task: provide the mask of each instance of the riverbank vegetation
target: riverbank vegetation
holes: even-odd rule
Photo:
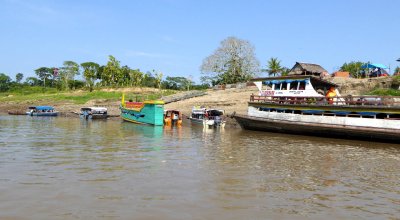
[[[385,89],[376,89],[370,92],[369,94],[371,95],[388,96],[400,96],[400,75],[397,75],[392,77],[392,81],[391,88]]]
[[[90,92],[83,90],[60,91],[55,88],[49,88],[36,86],[28,87],[27,86],[20,88],[14,88],[6,92],[0,93],[0,100],[3,102],[30,103],[59,103],[84,104],[91,100],[102,100],[105,102],[113,102],[120,101],[123,93],[126,93],[126,100],[133,99],[131,100],[139,101],[156,99],[160,99],[162,96],[166,96],[174,94],[178,91],[174,90],[160,90],[153,88],[132,89],[126,88],[117,89],[111,88],[107,88],[97,89]]]

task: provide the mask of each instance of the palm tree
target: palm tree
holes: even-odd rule
[[[281,74],[281,76],[288,76],[290,71],[290,69],[285,67],[282,67]]]
[[[268,62],[268,67],[267,72],[271,75],[273,74],[275,77],[277,73],[281,73],[283,70],[283,69],[280,64],[281,61],[278,60],[278,58],[270,58],[270,60]]]

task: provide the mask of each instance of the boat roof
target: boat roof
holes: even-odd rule
[[[164,112],[181,112],[179,110],[173,109],[165,109]]]
[[[264,82],[267,81],[271,82],[274,81],[274,80],[279,82],[284,81],[290,83],[288,82],[293,82],[293,80],[305,80],[310,79],[312,84],[315,85],[315,84],[338,87],[338,85],[334,83],[324,80],[319,77],[317,77],[309,75],[289,75],[291,76],[286,76],[270,77],[254,78],[249,81],[255,82],[259,82],[260,81]]]
[[[205,110],[206,108],[202,106],[194,106],[193,105],[192,110]]]
[[[213,116],[218,116],[223,115],[225,111],[223,110],[214,109],[210,109],[206,111]]]
[[[50,106],[30,106],[29,109],[45,110],[54,110],[54,107]]]
[[[107,108],[103,107],[82,107],[81,110],[87,110],[102,111],[107,111]]]

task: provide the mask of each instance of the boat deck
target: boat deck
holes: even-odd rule
[[[400,97],[364,96],[354,96],[330,98],[324,97],[302,97],[298,96],[294,97],[282,97],[260,96],[251,95],[250,97],[249,106],[273,108],[280,110],[285,110],[316,111],[321,111],[328,112],[334,110],[336,113],[342,111],[352,115],[352,112],[361,112],[370,113],[372,112],[386,114],[400,114]]]

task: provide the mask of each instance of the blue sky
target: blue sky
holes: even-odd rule
[[[111,0],[0,0],[0,72],[5,73],[14,79],[16,73],[20,72],[27,76],[35,76],[34,69],[42,66],[59,67],[66,59],[79,63],[91,61],[106,65],[109,55],[113,55],[124,65],[144,71],[155,70],[163,72],[164,76],[193,76],[195,81],[199,82],[200,72],[199,68],[204,58],[212,54],[225,38],[232,36],[249,41],[255,47],[256,57],[260,60],[261,67],[265,67],[270,57],[277,57],[283,66],[292,67],[296,61],[318,63],[330,72],[338,69],[344,62],[357,61],[368,61],[390,65],[392,69],[400,64],[396,59],[400,58],[400,0],[333,0],[329,1],[313,0],[282,0],[278,1],[256,0],[141,0]]]

